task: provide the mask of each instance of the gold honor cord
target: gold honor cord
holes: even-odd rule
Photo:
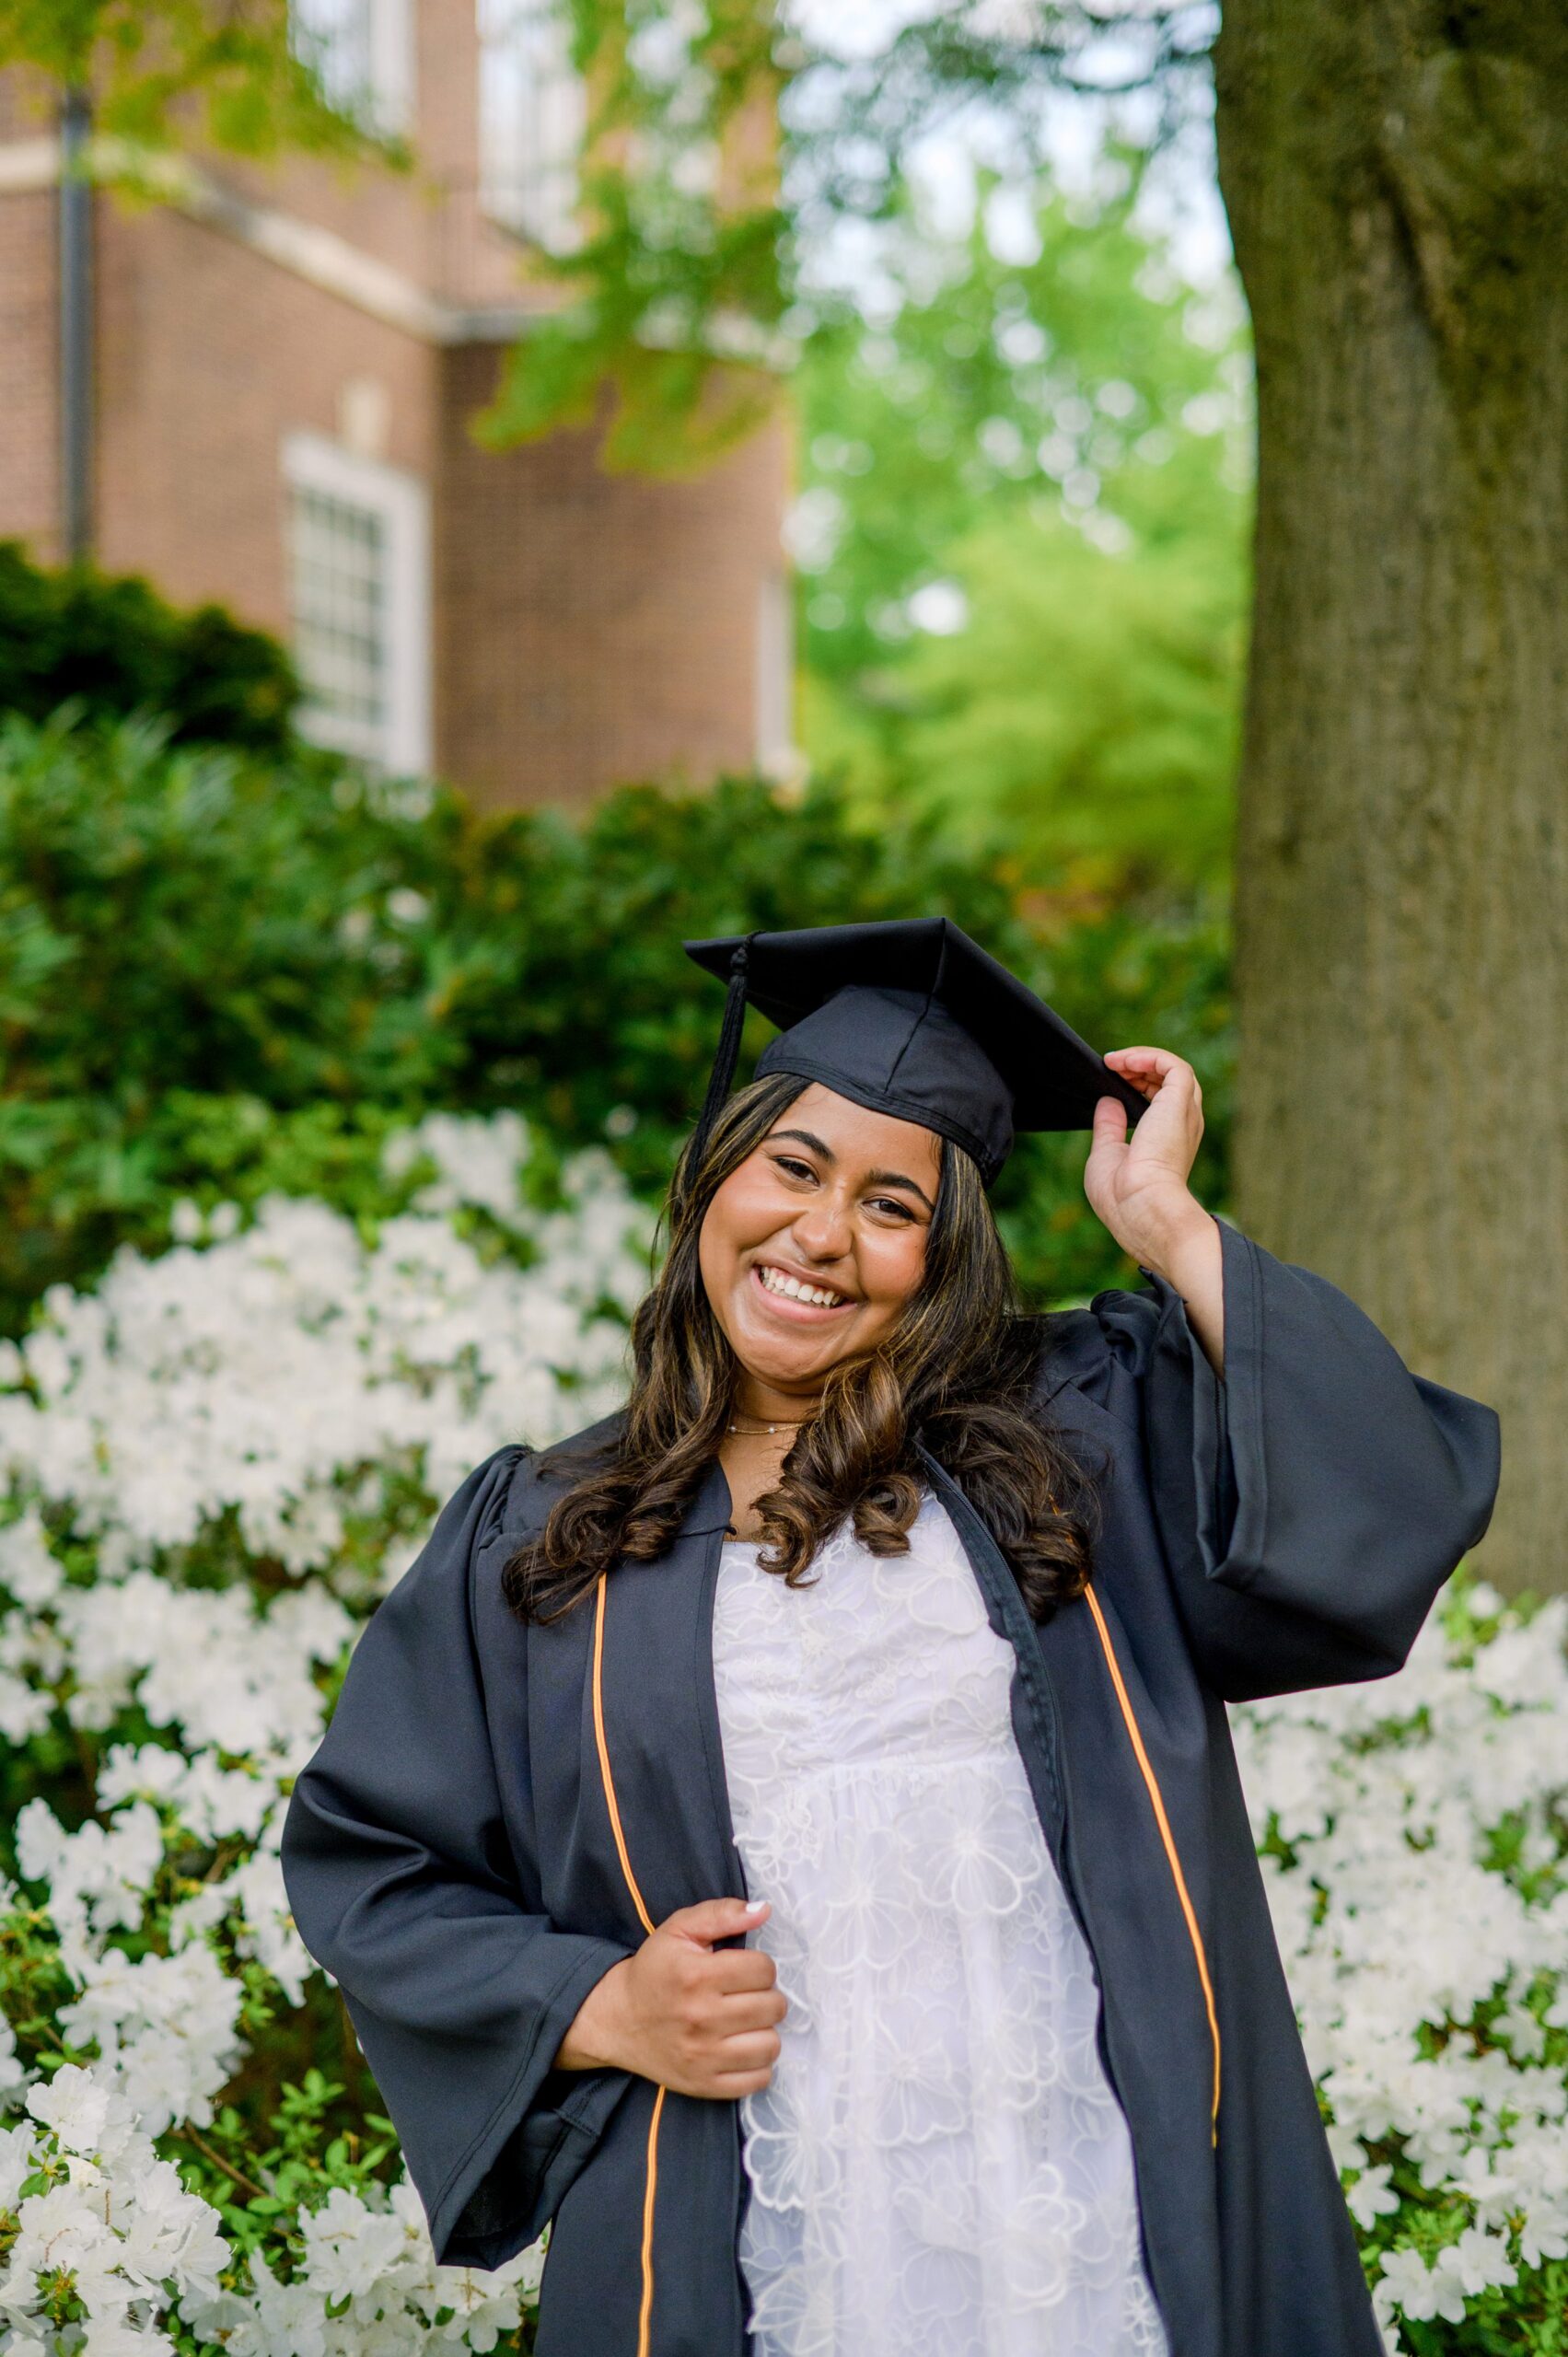
[[[644,1931],[651,1935],[655,1927],[632,1867],[622,1827],[605,1733],[602,1688],[602,1662],[608,1574],[601,1573],[598,1583],[593,1652],[592,1693],[594,1725],[603,1789],[617,1853],[625,1883]],[[657,2142],[666,2090],[662,2085],[656,2088],[648,2133],[641,2247],[642,2290],[638,2323],[637,2357],[649,2357],[654,2284],[653,2245],[657,2175]]]
[[[1221,2084],[1221,2044],[1216,2008],[1203,1941],[1167,1816],[1160,1788],[1146,1751],[1099,1601],[1091,1585],[1085,1592],[1127,1730],[1149,1796],[1193,1950],[1204,2001],[1213,2047],[1212,2143],[1216,2145]]]

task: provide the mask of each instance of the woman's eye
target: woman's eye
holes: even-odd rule
[[[793,1180],[816,1184],[819,1175],[814,1167],[796,1157],[775,1153],[770,1156],[775,1169]],[[866,1209],[876,1213],[889,1213],[901,1224],[909,1225],[915,1215],[910,1205],[898,1198],[879,1197],[864,1199]]]

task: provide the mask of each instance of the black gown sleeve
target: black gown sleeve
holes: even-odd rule
[[[628,1951],[611,1943],[557,1931],[541,1910],[531,1865],[508,1837],[489,1736],[471,1613],[471,1567],[487,1539],[497,1537],[508,1483],[522,1452],[509,1448],[481,1466],[447,1502],[420,1558],[377,1608],[357,1643],[328,1733],[294,1786],[281,1851],[289,1901],[307,1948],[336,1979],[427,2212],[438,2261],[494,2268],[534,2240],[626,2085],[624,2073],[553,2072],[559,2042],[590,1989]]]
[[[1388,1676],[1401,1666],[1442,1583],[1488,1527],[1499,1477],[1499,1421],[1493,1409],[1411,1373],[1377,1327],[1342,1293],[1318,1274],[1281,1261],[1222,1220],[1225,1375],[1216,1377],[1173,1286],[1146,1269],[1149,1293],[1107,1292],[1090,1306],[1098,1341],[1077,1380],[1113,1414],[1139,1426],[1153,1508],[1198,1672],[1226,1701]]]

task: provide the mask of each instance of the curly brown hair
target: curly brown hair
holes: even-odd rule
[[[1021,1313],[1014,1274],[975,1162],[960,1147],[942,1140],[937,1195],[921,1281],[881,1343],[836,1365],[784,1461],[778,1484],[756,1502],[763,1527],[762,1568],[801,1585],[820,1546],[846,1518],[872,1554],[905,1553],[923,1488],[918,1440],[953,1477],[994,1537],[1037,1622],[1082,1592],[1090,1577],[1098,1502],[1093,1473],[1068,1450],[1032,1393],[1049,1321]],[[708,1299],[698,1260],[702,1224],[717,1188],[759,1145],[808,1082],[778,1073],[740,1090],[724,1108],[694,1167],[694,1139],[681,1152],[661,1224],[668,1253],[633,1319],[633,1387],[612,1440],[586,1457],[557,1449],[544,1458],[545,1473],[577,1476],[505,1569],[505,1595],[521,1620],[543,1623],[561,1618],[617,1564],[655,1562],[668,1551],[735,1410],[738,1364]]]

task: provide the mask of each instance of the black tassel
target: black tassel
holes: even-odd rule
[[[706,1093],[694,1132],[689,1167],[693,1174],[700,1167],[712,1130],[728,1096],[738,1060],[746,1013],[749,944],[754,935],[748,935],[733,951],[726,996],[717,1045]]]

